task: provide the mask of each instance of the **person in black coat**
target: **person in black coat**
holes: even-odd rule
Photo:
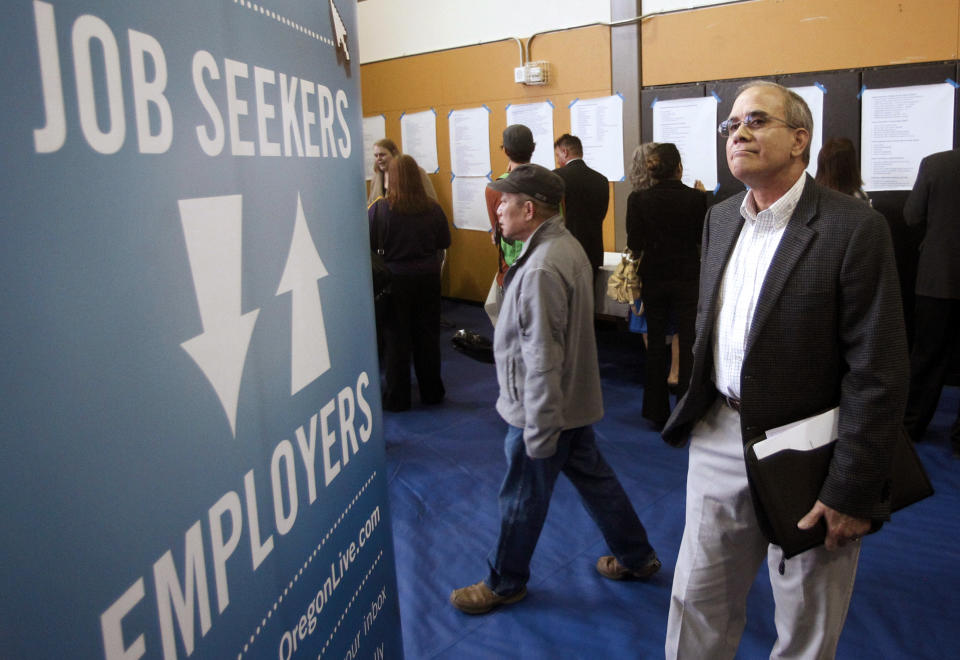
[[[379,245],[383,235],[383,257],[392,274],[391,287],[382,321],[383,329],[385,380],[383,410],[398,411],[409,409],[411,405],[410,361],[412,357],[422,404],[436,404],[444,400],[445,392],[441,377],[441,357],[439,345],[441,299],[441,255],[451,242],[446,216],[440,206],[427,195],[420,178],[420,169],[412,157],[403,154],[391,161],[388,169],[390,184],[387,197],[378,199],[368,210],[371,245]]]
[[[565,192],[562,208],[566,227],[582,245],[595,273],[603,265],[603,251],[602,224],[605,218],[609,202],[609,183],[605,176],[587,166],[583,159],[582,142],[575,136],[564,134],[555,143],[555,154],[558,167],[555,171],[565,182]]]
[[[960,148],[931,155],[922,160],[917,179],[904,207],[904,217],[908,226],[917,227],[923,231],[915,290],[914,339],[911,352],[911,376],[910,391],[905,417],[905,425],[913,440],[921,440],[937,407],[950,363],[951,355],[960,349],[960,273]],[[954,455],[960,456],[960,409],[951,432]]]
[[[635,191],[628,197],[626,224],[629,249],[638,257],[642,254],[638,269],[643,285],[643,298],[648,330],[643,416],[660,429],[670,415],[665,339],[669,320],[673,320],[679,340],[679,364],[678,397],[684,394],[690,381],[697,302],[700,259],[700,239],[707,207],[707,193],[686,186],[680,181],[683,169],[679,152],[673,143],[662,143],[654,147],[647,161],[647,168],[656,183],[648,189]]]

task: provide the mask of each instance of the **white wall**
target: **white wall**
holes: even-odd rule
[[[536,33],[597,23],[609,23],[611,19],[610,0],[366,0],[358,3],[358,31],[360,62],[364,63],[463,46],[497,41],[511,37],[526,38]]]
[[[720,4],[730,4],[731,0],[643,0],[642,6],[644,15],[668,11],[681,10]],[[749,0],[739,0],[742,1],[751,1]]]

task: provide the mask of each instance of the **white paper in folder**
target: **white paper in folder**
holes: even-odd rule
[[[838,438],[838,430],[839,408],[834,408],[824,413],[779,427],[767,431],[765,440],[755,443],[752,448],[758,460],[762,460],[767,457],[784,450],[790,449],[804,451],[808,451],[827,444]]]

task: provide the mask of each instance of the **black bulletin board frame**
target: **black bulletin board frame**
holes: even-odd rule
[[[777,76],[712,81],[690,84],[641,88],[641,141],[651,141],[653,133],[651,104],[656,99],[676,99],[716,95],[718,99],[717,122],[729,116],[738,88],[746,82],[761,79],[773,81],[788,87],[798,87],[819,84],[825,89],[823,115],[823,142],[832,137],[847,137],[853,141],[859,153],[861,145],[861,103],[860,94],[862,90],[942,83],[946,81],[954,84],[954,115],[953,148],[960,148],[960,68],[960,59],[939,62],[802,73]],[[902,212],[909,191],[874,191],[869,193],[874,208],[884,215],[889,225],[894,243],[908,334],[912,334],[912,325],[917,256],[920,237],[905,225]],[[719,187],[715,201],[720,201],[744,190],[743,184],[733,178],[727,167],[723,141],[718,135],[717,168]],[[955,363],[953,371],[960,373],[960,365]]]
[[[856,70],[848,70],[807,74],[798,74],[782,76],[775,81],[786,87],[820,86],[824,93],[824,99],[822,123],[822,137],[824,142],[831,138],[846,137],[854,143],[858,153],[860,152],[861,124],[860,104],[858,98],[861,87],[861,73]]]
[[[706,84],[702,83],[671,86],[654,87],[642,89],[640,93],[641,105],[641,142],[648,142],[653,140],[653,105],[656,101],[660,101],[702,97],[706,95]]]
[[[746,82],[759,79],[774,81],[789,87],[806,86],[819,83],[825,88],[823,123],[823,138],[844,136],[850,138],[859,151],[860,143],[861,105],[859,95],[862,88],[881,88],[938,83],[949,80],[960,82],[960,60],[942,62],[869,68],[800,73],[787,75],[712,81],[676,85],[645,87],[640,90],[641,142],[652,141],[653,130],[651,105],[654,101],[701,97],[714,94],[718,97],[717,122],[728,116],[738,88]],[[720,189],[716,198],[722,199],[743,190],[744,186],[729,174],[723,149],[718,149],[717,166]],[[954,148],[960,147],[960,89],[955,93],[954,114]],[[894,205],[906,197],[902,191],[879,191],[870,195],[885,208],[889,206],[886,201],[888,195],[893,195]]]
[[[869,193],[875,209],[884,215],[887,220],[893,240],[899,276],[906,323],[911,340],[912,336],[915,295],[914,290],[917,270],[918,250],[922,237],[917,231],[906,226],[902,213],[909,191],[874,191]],[[947,80],[958,81],[957,73],[960,62],[949,62],[863,70],[861,77],[862,89],[878,89],[942,83]],[[954,129],[953,148],[960,146],[960,114],[957,103],[960,93],[956,88],[954,94]],[[857,140],[858,150],[861,143]]]
[[[670,86],[665,86],[645,89],[640,92],[641,106],[640,112],[641,116],[641,143],[653,141],[653,106],[655,102],[660,101],[694,98],[702,98],[706,93],[706,85],[701,83]],[[627,168],[631,167],[631,159],[628,159]],[[629,180],[629,170],[626,174]]]

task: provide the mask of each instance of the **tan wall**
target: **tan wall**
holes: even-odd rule
[[[570,130],[568,105],[574,100],[611,95],[610,28],[596,26],[535,36],[529,46],[530,60],[547,60],[551,67],[551,82],[545,86],[524,86],[513,82],[513,69],[520,64],[520,48],[515,41],[504,41],[368,64],[361,67],[363,116],[386,115],[386,135],[400,145],[400,114],[433,108],[437,113],[437,145],[440,172],[430,177],[445,211],[452,221],[448,114],[450,110],[478,107],[483,104],[490,108],[490,155],[494,174],[504,171],[507,161],[500,149],[500,137],[505,125],[505,107],[510,104],[550,101],[554,104],[554,137]],[[487,232],[454,229],[451,221],[453,243],[448,253],[448,265],[444,280],[444,295],[480,302],[485,298],[496,269],[497,253]],[[604,224],[604,239],[607,249],[613,249],[614,233],[612,203]]]
[[[757,0],[654,17],[642,23],[642,84],[646,86],[814,71],[867,67],[957,59],[960,40],[960,0]]]

